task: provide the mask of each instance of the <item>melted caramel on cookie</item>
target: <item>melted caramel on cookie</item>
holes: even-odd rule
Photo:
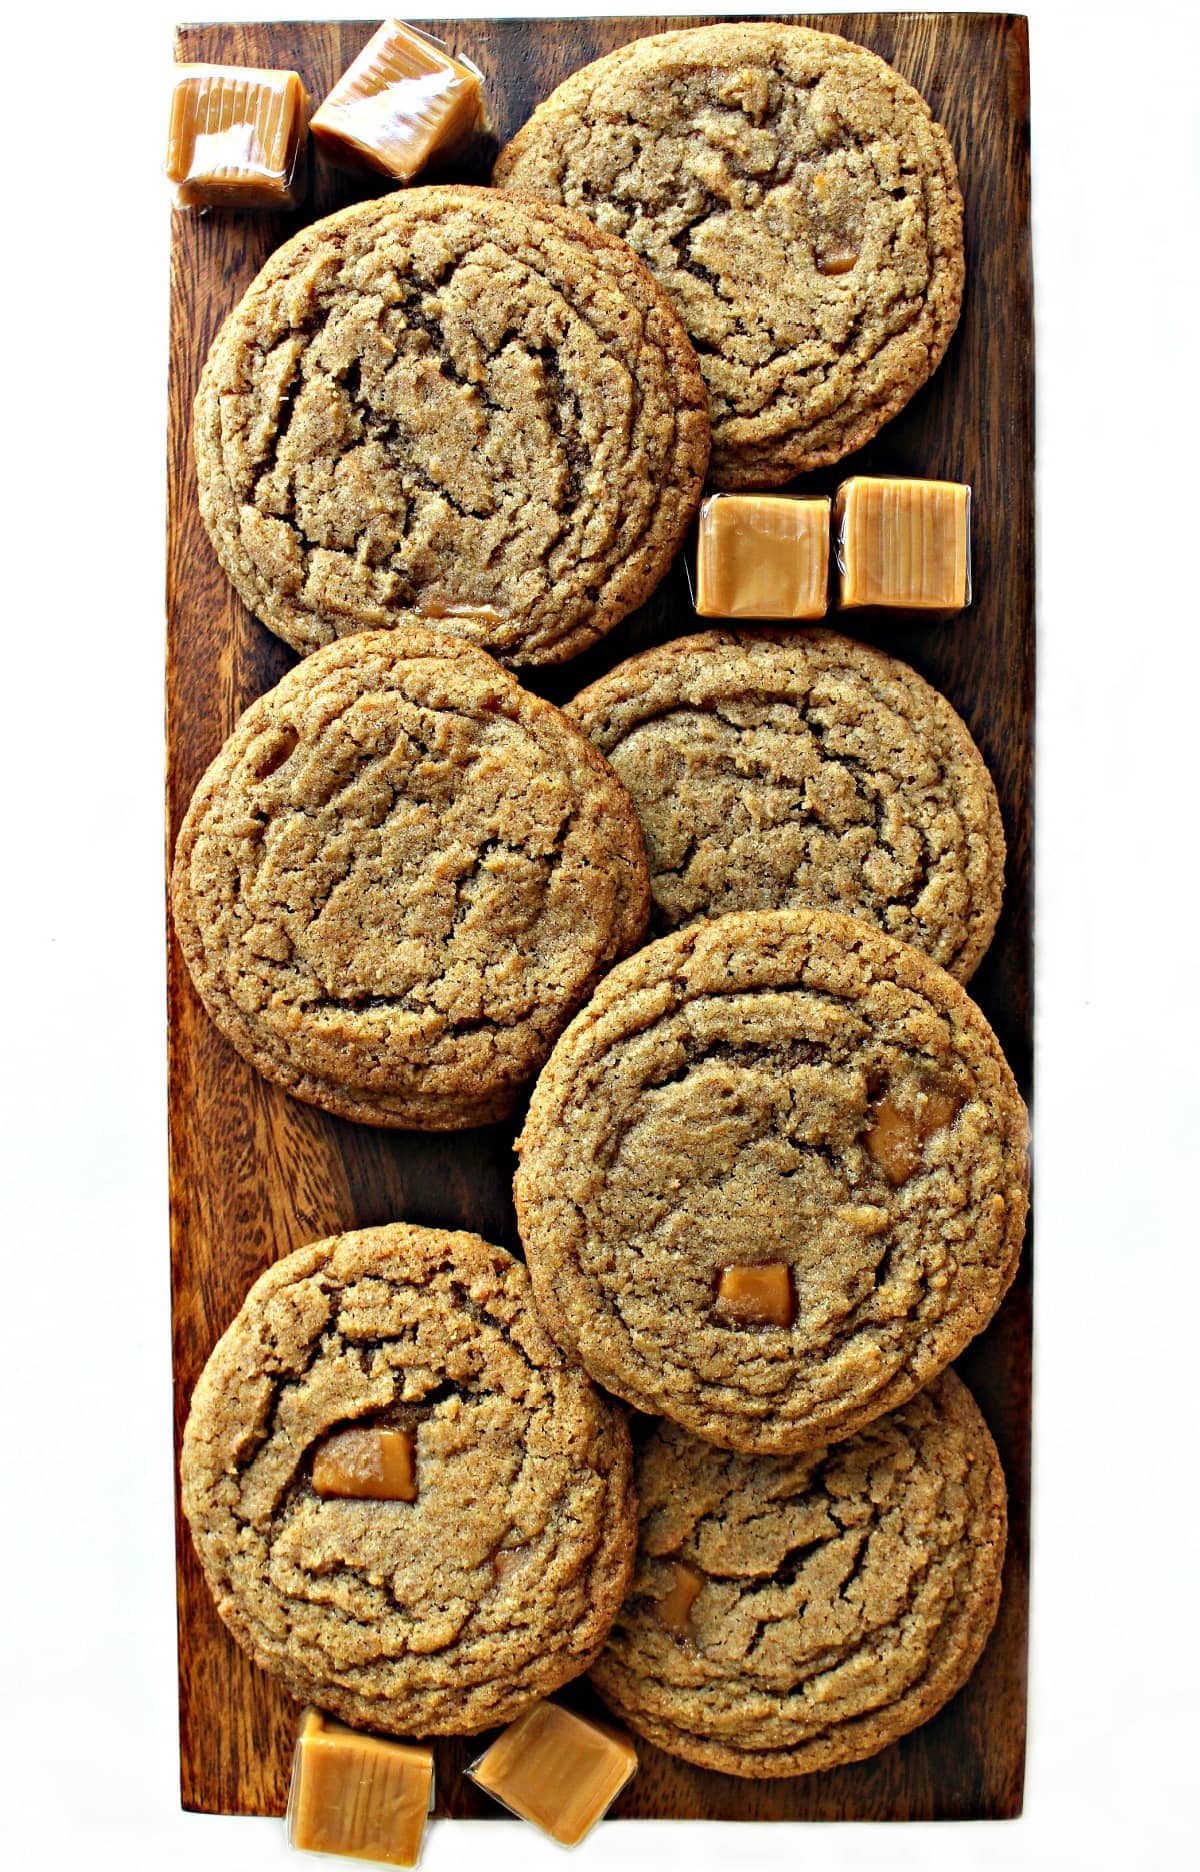
[[[666,1595],[657,1602],[660,1621],[672,1631],[681,1636],[690,1635],[692,1608],[703,1587],[703,1576],[684,1563],[673,1560],[669,1563],[672,1571],[672,1583]]]
[[[923,1144],[937,1131],[951,1125],[962,1103],[957,1094],[945,1088],[935,1088],[920,1094],[915,1109],[900,1106],[887,1094],[881,1099],[875,1109],[872,1123],[865,1136],[868,1152],[893,1186],[900,1186],[915,1172],[921,1160]]]

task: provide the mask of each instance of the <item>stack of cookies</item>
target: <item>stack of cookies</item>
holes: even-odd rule
[[[799,27],[731,24],[641,39],[567,79],[498,158],[492,188],[404,188],[316,223],[277,250],[215,340],[195,403],[201,509],[220,562],[250,609],[302,659],[244,715],[198,786],[175,849],[174,923],[197,993],[231,1046],[292,1096],[359,1125],[450,1132],[524,1113],[514,1199],[525,1264],[475,1236],[396,1222],[327,1239],[281,1259],[258,1279],[197,1384],[182,1454],[184,1505],[219,1612],[239,1642],[294,1694],[356,1726],[392,1735],[474,1734],[509,1720],[582,1672],[638,1737],[709,1769],[749,1777],[796,1775],[873,1754],[939,1710],[975,1667],[997,1611],[1005,1544],[1005,1486],[988,1428],[950,1364],[995,1313],[1017,1269],[1028,1205],[1026,1112],[994,1034],[965,989],[1000,915],[1006,846],[991,776],[952,705],[898,659],[825,629],[707,628],[620,662],[559,710],[512,672],[574,658],[648,598],[681,551],[705,489],[772,487],[857,449],[917,390],[943,356],[963,293],[962,206],[947,138],[911,87],[866,49]]]

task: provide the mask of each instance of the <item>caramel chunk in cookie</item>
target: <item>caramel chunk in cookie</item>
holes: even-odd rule
[[[816,259],[817,270],[826,276],[835,277],[850,272],[857,263],[859,255],[857,249],[834,245],[818,253]]]
[[[722,1269],[718,1285],[715,1307],[718,1314],[737,1324],[785,1327],[790,1326],[794,1317],[794,1298],[787,1263],[764,1264],[733,1264]]]
[[[901,1105],[888,1094],[876,1106],[865,1139],[868,1151],[893,1186],[900,1186],[913,1175],[921,1160],[923,1144],[937,1131],[951,1125],[962,1100],[946,1087],[918,1094],[913,1105]]]
[[[365,1427],[339,1431],[328,1437],[315,1454],[312,1473],[313,1488],[322,1498],[341,1497],[380,1500],[414,1501],[417,1497],[416,1450],[409,1431]]]
[[[914,1117],[885,1098],[877,1108],[871,1125],[866,1134],[867,1149],[892,1185],[899,1186],[911,1176],[919,1160],[919,1140]]]
[[[692,1608],[703,1587],[703,1576],[693,1568],[678,1561],[670,1561],[672,1581],[667,1593],[658,1603],[659,1616],[665,1626],[681,1636],[690,1633]]]

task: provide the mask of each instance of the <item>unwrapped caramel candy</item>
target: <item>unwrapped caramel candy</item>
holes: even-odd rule
[[[700,510],[696,558],[695,610],[705,617],[792,620],[821,618],[827,611],[829,553],[830,501],[826,498],[804,498],[759,494],[718,494],[705,499]]]
[[[374,170],[406,182],[434,156],[453,154],[486,120],[480,72],[468,61],[454,58],[437,40],[397,20],[385,20],[316,111],[310,123],[313,135],[333,161],[344,167]]]
[[[186,208],[216,207],[290,209],[302,199],[306,177],[302,157],[305,147],[309,98],[296,71],[196,65],[177,66],[169,130],[166,174],[175,187],[175,205]]]
[[[868,606],[945,611],[961,610],[971,602],[970,489],[967,485],[928,480],[856,477],[843,483],[836,495],[835,526],[840,584],[839,604],[842,609]]]
[[[717,1292],[716,1311],[736,1324],[790,1327],[794,1317],[794,1301],[788,1265],[781,1263],[737,1264],[722,1269]]]
[[[287,1812],[287,1839],[294,1848],[410,1867],[417,1863],[428,1812],[433,1804],[434,1760],[431,1750],[357,1732],[310,1708],[303,1713],[295,1752]]]
[[[321,1497],[335,1497],[411,1501],[417,1499],[416,1457],[413,1438],[407,1430],[359,1427],[333,1433],[320,1445],[313,1459],[312,1486]]]
[[[536,1825],[566,1847],[578,1844],[602,1816],[636,1771],[638,1757],[629,1739],[607,1725],[590,1721],[552,1702],[542,1702],[511,1724],[467,1771],[472,1780],[512,1812]]]

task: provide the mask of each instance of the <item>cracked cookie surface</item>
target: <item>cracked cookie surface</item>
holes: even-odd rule
[[[816,1447],[848,1436],[928,1383],[990,1319],[1016,1272],[1027,1210],[1027,1127],[1024,1107],[994,1034],[960,985],[918,951],[837,912],[788,910],[727,915],[660,938],[614,969],[561,1037],[536,1084],[521,1139],[515,1189],[519,1225],[541,1317],[561,1345],[610,1391],[723,1447],[773,1453]],[[756,1286],[748,1270],[766,1270],[750,1319],[731,1316],[730,1293]]]
[[[521,1263],[475,1236],[397,1224],[331,1238],[291,1254],[264,1272],[214,1350],[196,1386],[182,1449],[183,1504],[217,1609],[239,1643],[295,1695],[363,1726],[399,1734],[471,1733],[503,1721],[589,1667],[615,1615],[631,1575],[635,1528],[629,1436],[622,1412],[561,1356],[537,1320]],[[403,1428],[416,1440],[416,1500],[322,1499],[311,1485],[314,1453],[330,1433],[352,1425]]]
[[[797,1775],[870,1756],[934,1715],[966,1681],[982,1652],[998,1609],[1006,1534],[1004,1478],[990,1434],[966,1387],[948,1371],[902,1408],[843,1443],[802,1456],[750,1458],[716,1450],[672,1426],[660,1425],[638,1456],[639,1552],[632,1590],[591,1677],[616,1713],[652,1743],[704,1767],[751,1778]],[[681,1615],[679,1577],[688,1579],[686,1612]]]
[[[502,1117],[606,967],[639,939],[649,914],[648,881],[640,829],[629,797],[591,742],[553,706],[528,693],[487,655],[458,639],[417,630],[359,634],[314,653],[246,712],[198,787],[179,834],[171,889],[176,929],[196,988],[219,1029],[258,1070],[300,1098],[362,1123],[429,1129],[458,1128]]]
[[[705,389],[696,358],[668,298],[626,248],[577,215],[479,188],[416,188],[348,208],[304,230],[273,255],[217,336],[198,387],[194,431],[201,512],[224,570],[261,621],[303,654],[352,631],[437,622],[511,663],[555,662],[586,648],[647,596],[669,566],[700,497],[709,444]]]
[[[962,202],[949,140],[918,93],[873,52],[832,35],[776,23],[737,22],[667,33],[635,41],[576,72],[547,99],[501,153],[493,172],[496,183],[577,209],[629,243],[670,294],[696,347],[709,389],[715,486],[771,486],[856,450],[902,407],[939,364],[958,320],[963,286]]]
[[[896,659],[828,631],[721,630],[691,636],[631,658],[575,697],[566,710],[603,752],[633,797],[647,842],[656,928],[666,930],[731,911],[803,906],[838,910],[861,917],[923,950],[962,982],[968,979],[990,942],[1002,901],[1005,840],[995,790],[980,754],[954,708],[913,670]]]

